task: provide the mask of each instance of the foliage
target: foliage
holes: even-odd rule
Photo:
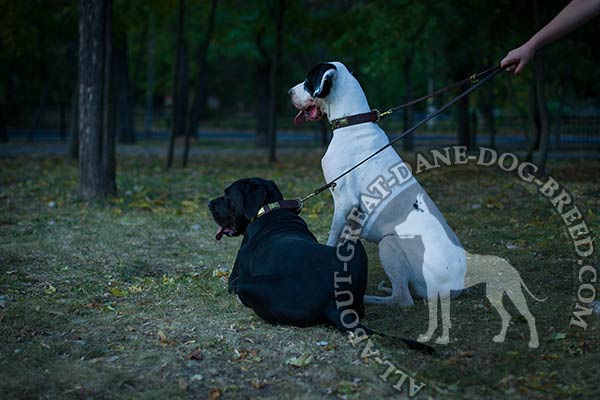
[[[292,2],[286,14],[282,88],[301,80],[306,70],[316,62],[333,59],[344,61],[357,71],[373,104],[382,107],[395,104],[403,97],[404,83],[400,73],[400,64],[407,57],[414,57],[413,75],[415,94],[427,91],[427,79],[432,78],[438,87],[495,63],[510,49],[517,46],[534,33],[530,0],[488,2],[469,0],[411,2],[407,0],[350,2],[341,0],[324,3],[306,0]],[[68,102],[74,74],[74,55],[68,56],[77,40],[77,7],[75,2],[19,1],[1,0],[0,6],[2,76],[20,81],[14,102],[25,103],[38,98],[41,84],[47,79],[52,84],[52,102]],[[209,52],[209,92],[223,103],[251,111],[255,94],[254,64],[263,57],[257,47],[257,35],[264,34],[264,45],[270,55],[274,50],[274,28],[267,1],[223,0],[218,8],[215,37]],[[148,62],[148,37],[153,34],[155,41],[155,101],[159,102],[171,92],[174,56],[173,51],[176,1],[115,0],[114,5],[115,33],[128,35],[136,97],[140,104],[146,85],[145,67]],[[566,85],[571,97],[598,97],[600,72],[593,62],[600,58],[594,41],[600,29],[598,24],[591,23],[544,50],[547,57],[550,100],[556,102]],[[191,71],[195,70],[194,51],[202,41],[209,4],[208,0],[191,0],[186,3],[186,31],[190,52]],[[564,4],[563,0],[544,2],[544,21],[548,21]],[[529,85],[518,84],[516,97],[521,98],[529,89]],[[5,92],[0,101],[6,101],[7,79],[2,79],[1,86]],[[500,87],[501,100],[511,102]],[[284,99],[286,95],[283,90],[279,95]]]

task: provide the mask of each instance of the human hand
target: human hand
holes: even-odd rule
[[[510,71],[514,71],[514,75],[518,75],[529,61],[533,58],[536,50],[535,46],[533,46],[528,42],[517,48],[512,50],[501,60],[500,65],[503,67],[507,67],[506,70]]]

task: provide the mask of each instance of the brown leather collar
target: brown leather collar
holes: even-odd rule
[[[299,199],[293,199],[291,200],[283,200],[272,203],[267,204],[263,206],[259,209],[257,214],[255,220],[260,217],[268,213],[277,209],[289,209],[294,210],[299,214],[302,208],[303,202]]]
[[[332,130],[359,124],[369,122],[378,122],[381,117],[381,113],[377,110],[373,110],[367,113],[357,114],[333,120],[330,122]]]

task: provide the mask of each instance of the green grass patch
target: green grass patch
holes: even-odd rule
[[[224,187],[241,177],[258,176],[275,180],[287,197],[303,196],[323,183],[320,167],[321,149],[310,149],[270,166],[263,157],[248,155],[237,161],[226,155],[193,159],[189,168],[164,171],[163,160],[141,156],[118,159],[118,196],[106,202],[83,202],[77,194],[77,165],[57,157],[18,157],[0,161],[0,398],[275,398],[384,398],[401,395],[392,387],[398,378],[380,379],[386,368],[359,355],[362,348],[351,347],[343,335],[326,327],[298,328],[266,324],[227,292],[225,271],[232,266],[241,239],[214,240],[215,227],[206,208],[208,200],[220,195]],[[528,349],[528,326],[506,297],[504,302],[513,318],[504,344],[492,343],[492,338],[500,329],[500,320],[480,286],[452,303],[451,343],[429,357],[409,351],[384,338],[372,339],[383,358],[428,384],[418,396],[441,398],[561,398],[575,396],[598,399],[597,362],[600,353],[598,316],[590,317],[587,331],[568,326],[576,292],[577,257],[560,218],[548,201],[513,176],[496,170],[455,167],[418,176],[470,252],[503,256],[515,266],[534,294],[549,297],[543,304],[528,298],[529,307],[536,318],[541,344],[537,350]],[[550,174],[573,193],[595,240],[600,236],[599,163],[564,163],[554,165]],[[365,323],[372,328],[392,335],[416,337],[427,329],[427,308],[421,301],[415,307],[367,306]],[[333,208],[331,196],[327,193],[309,201],[302,215],[320,242],[326,241]],[[369,293],[377,293],[377,283],[385,278],[374,244],[367,244],[370,262]],[[304,356],[304,366],[292,366],[288,360]]]

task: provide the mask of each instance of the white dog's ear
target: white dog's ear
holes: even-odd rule
[[[330,92],[335,74],[336,74],[336,70],[330,69],[323,74],[320,85],[317,88],[312,95],[315,98],[322,98],[327,96]]]
[[[335,65],[328,63],[321,63],[311,69],[307,75],[304,85],[305,90],[314,98],[324,98],[330,93],[337,70]]]

